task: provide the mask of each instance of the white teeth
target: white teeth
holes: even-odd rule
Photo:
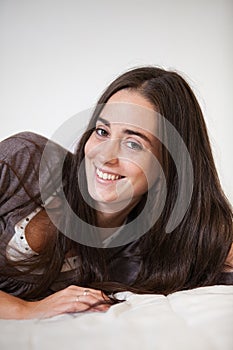
[[[103,179],[106,180],[110,180],[115,181],[113,180],[117,180],[121,177],[119,175],[115,175],[106,173],[104,173],[97,168],[96,171],[98,177]]]

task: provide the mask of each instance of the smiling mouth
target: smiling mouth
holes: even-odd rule
[[[98,177],[99,178],[105,180],[113,181],[118,180],[123,178],[125,177],[120,175],[104,172],[103,173],[100,169],[96,168],[96,173]]]

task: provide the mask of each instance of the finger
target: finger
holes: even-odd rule
[[[106,304],[104,304],[100,301],[97,300],[93,298],[88,299],[90,300],[78,300],[76,299],[71,301],[71,300],[65,302],[63,301],[62,305],[60,305],[61,310],[63,310],[63,312],[78,312],[91,311],[89,312],[96,311],[106,311],[109,309],[110,305]]]
[[[96,290],[91,288],[88,288],[88,291],[93,294],[106,299],[109,300],[110,300],[109,298],[104,292],[100,290]]]
[[[98,298],[99,299],[103,300],[110,301],[110,298],[101,291],[99,290],[87,289],[83,289],[83,294],[84,296],[88,295],[92,295]]]
[[[100,290],[98,290],[91,288],[86,288],[78,286],[72,285],[68,287],[67,286],[67,290],[72,290],[76,292],[81,294],[83,293],[84,295],[89,294],[95,295],[101,298],[106,300],[110,300],[110,298]]]
[[[69,285],[71,286],[67,287],[67,289],[75,290],[80,292],[81,293],[85,291],[88,291],[93,294],[101,295],[102,293],[102,291],[101,290],[97,290],[92,288],[82,287],[73,285]]]
[[[86,303],[88,305],[93,305],[99,303],[106,304],[108,303],[104,298],[91,294],[84,295],[82,294],[80,295],[75,296],[75,302],[82,303]]]

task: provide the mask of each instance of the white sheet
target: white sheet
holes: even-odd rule
[[[65,349],[70,350],[76,349],[81,350],[110,350],[114,349],[141,350],[151,349],[162,350],[233,350],[233,286],[213,286],[193,289],[193,290],[177,292],[166,297],[161,295],[138,295],[130,293],[121,293],[117,295],[127,301],[114,306],[104,313],[67,314],[44,320],[0,320],[0,350],[61,350]]]

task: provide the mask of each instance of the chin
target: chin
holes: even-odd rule
[[[106,197],[93,196],[92,198],[93,198],[95,202],[95,206],[97,210],[102,211],[108,213],[113,213],[123,211],[132,205],[132,198],[123,198],[106,196]]]
[[[97,194],[96,193],[94,194],[90,194],[92,198],[97,204],[100,203],[100,204],[103,203],[103,204],[106,203],[117,203],[119,198],[117,196],[113,196]]]

